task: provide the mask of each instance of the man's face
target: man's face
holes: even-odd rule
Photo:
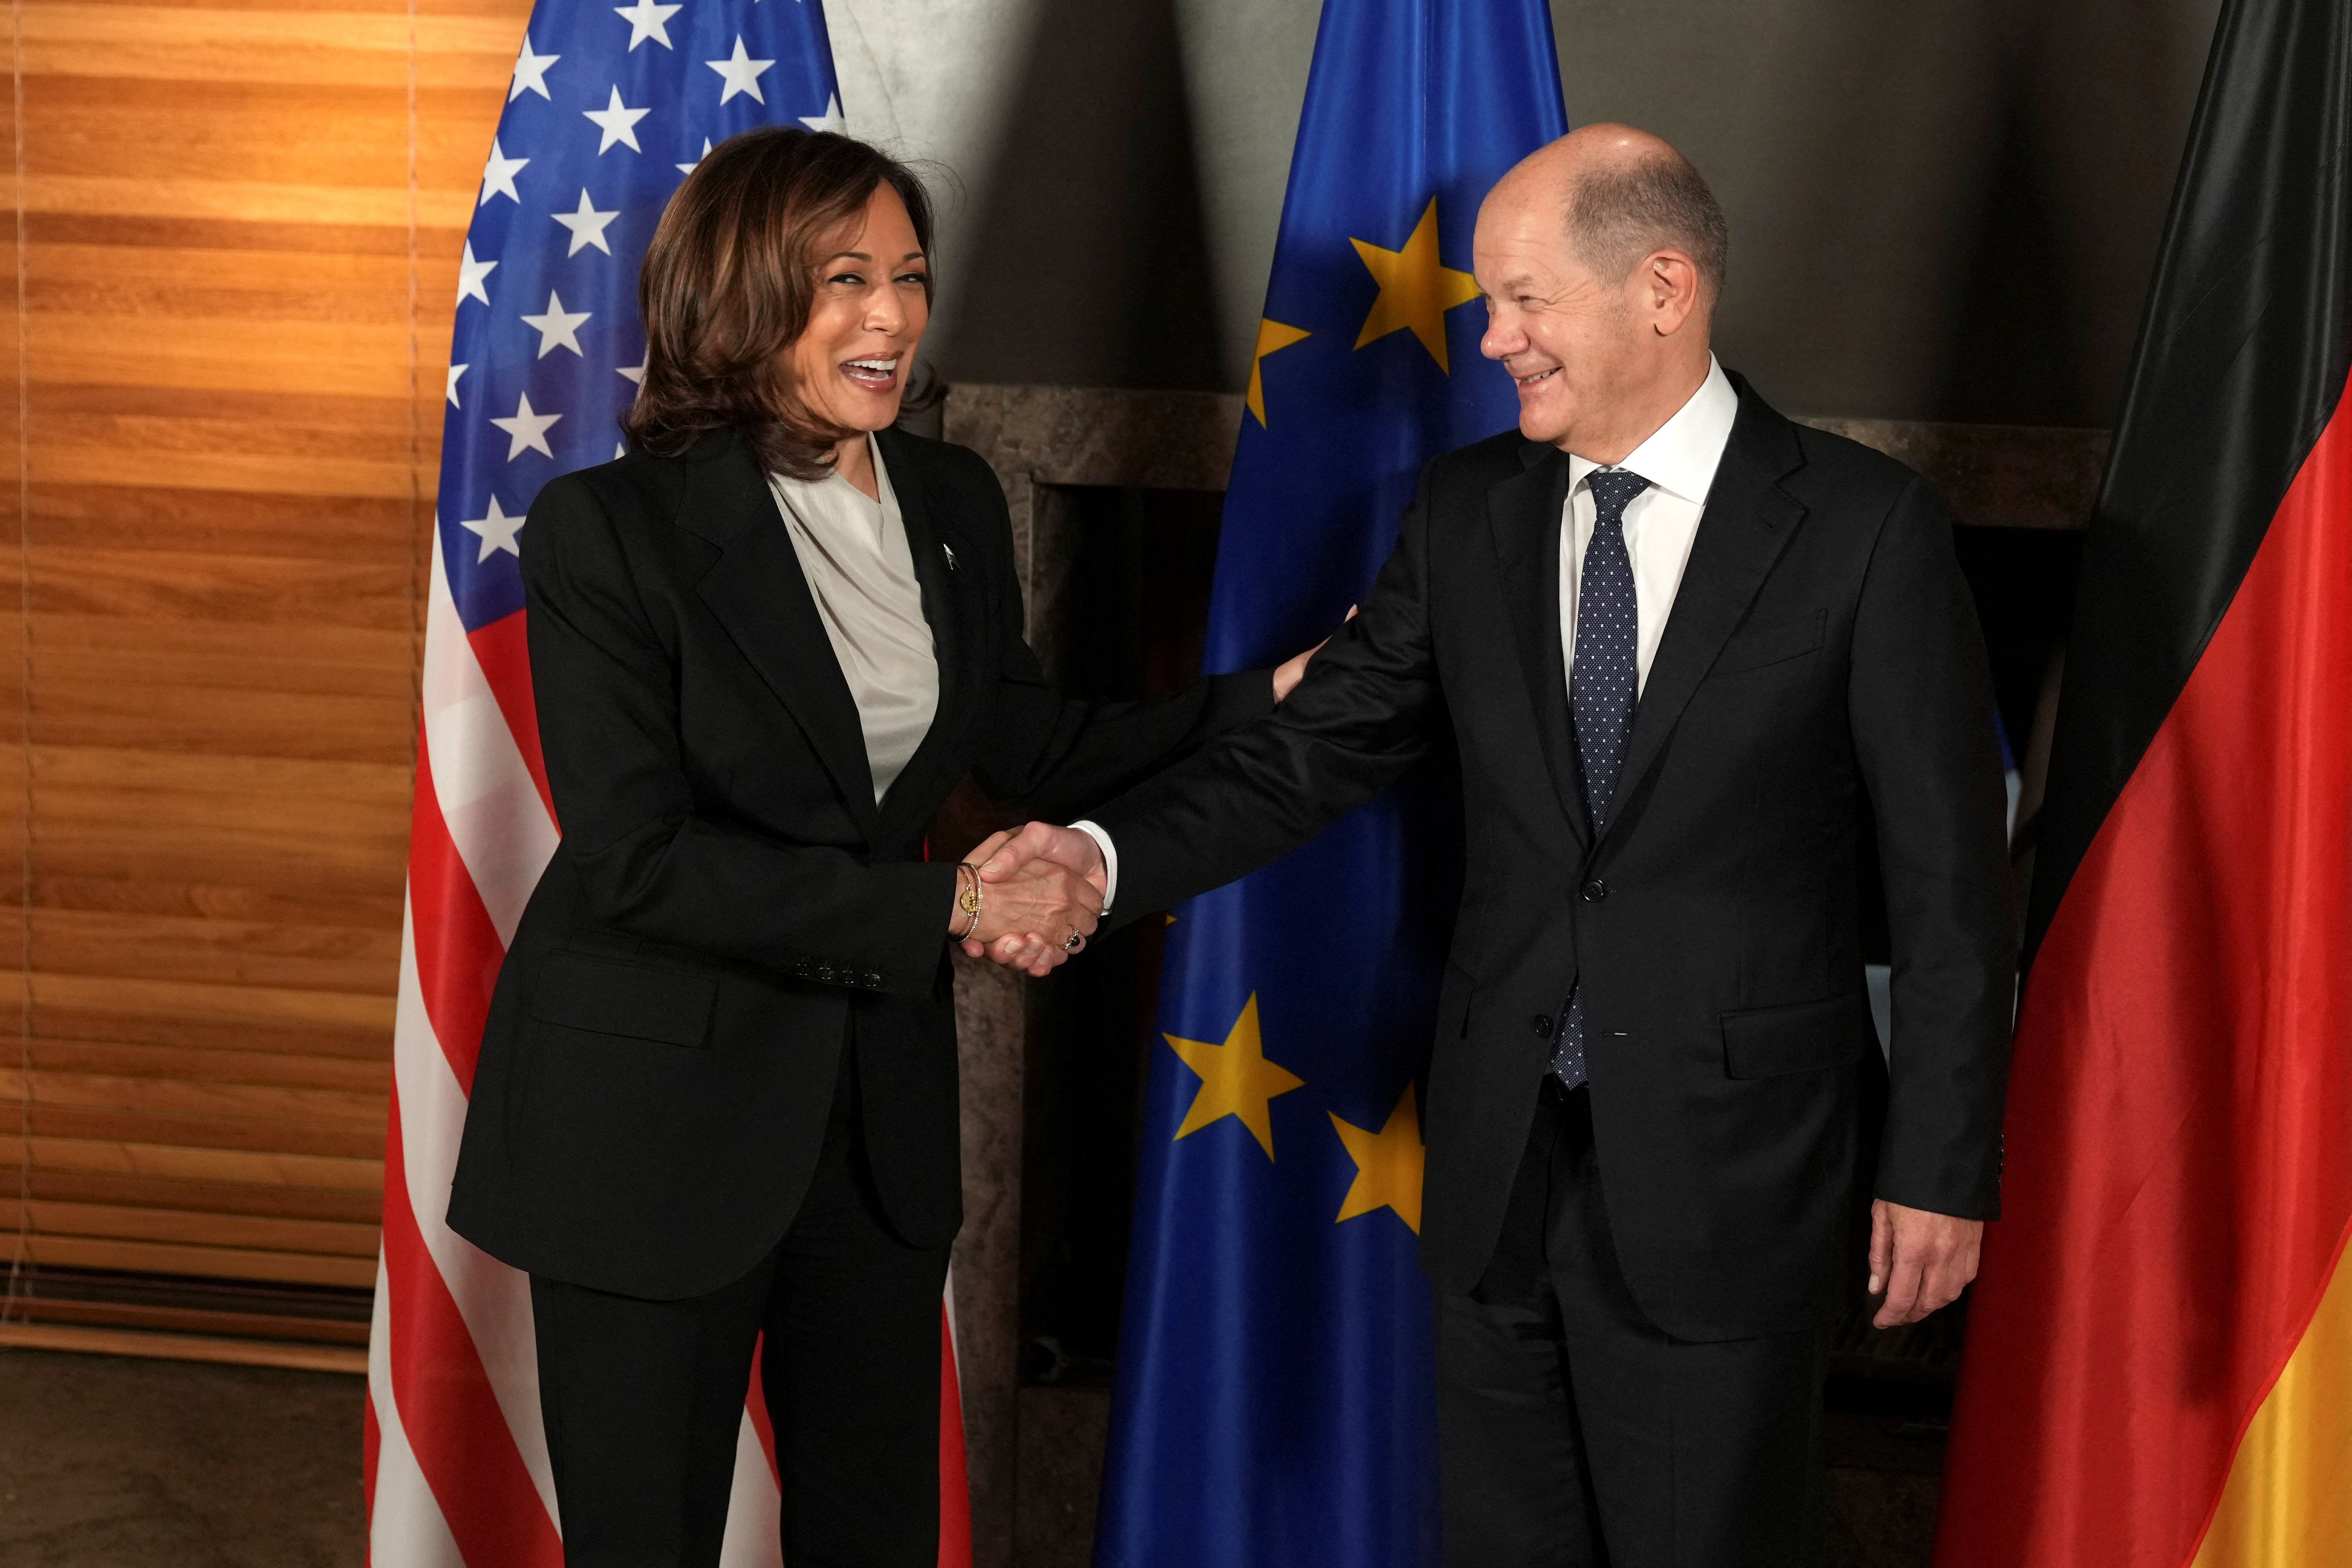
[[[1577,451],[1580,434],[1595,433],[1634,375],[1643,342],[1643,321],[1635,307],[1635,276],[1612,284],[1598,279],[1573,250],[1556,198],[1539,191],[1524,195],[1507,184],[1493,193],[1481,208],[1474,237],[1474,269],[1490,316],[1481,353],[1500,363],[1517,382],[1520,431],[1529,438]]]

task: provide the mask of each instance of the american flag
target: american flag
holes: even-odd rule
[[[371,1562],[380,1568],[561,1568],[560,1525],[539,1405],[528,1279],[451,1233],[444,1218],[487,1007],[507,944],[558,838],[538,737],[525,642],[520,559],[529,503],[551,478],[618,455],[618,421],[643,374],[646,345],[635,299],[638,267],[664,204],[714,142],[764,123],[844,129],[821,0],[539,0],[520,50],[460,263],[428,603],[407,905],[396,1022],[383,1240],[371,1343],[365,1457]],[[775,1474],[755,1366],[741,1430],[724,1560],[729,1568],[779,1563]],[[942,1566],[969,1564],[969,1520],[951,1339],[943,1312]]]

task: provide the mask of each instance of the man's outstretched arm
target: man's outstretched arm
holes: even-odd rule
[[[1094,813],[1087,825],[1101,836],[1035,822],[1002,844],[983,845],[982,877],[992,883],[1042,858],[1086,874],[1116,901],[1115,924],[1230,881],[1296,847],[1398,777],[1423,754],[1442,705],[1429,628],[1428,472],[1419,490],[1402,521],[1397,543],[1360,610],[1321,650],[1277,712],[1213,742],[1194,756]]]

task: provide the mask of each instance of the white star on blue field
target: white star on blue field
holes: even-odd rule
[[[656,221],[671,193],[717,142],[764,123],[845,130],[820,0],[635,0],[625,5],[540,0],[522,42],[459,262],[456,324],[446,379],[438,526],[452,595],[469,632],[521,608],[520,565],[530,501],[551,477],[619,455],[619,419],[644,377],[646,354],[636,307],[637,269]]]

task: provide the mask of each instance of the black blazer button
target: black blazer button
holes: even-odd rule
[[[883,978],[878,972],[869,972],[864,977],[864,983],[867,988],[879,989],[883,984]]]
[[[803,959],[794,965],[793,973],[795,977],[803,980],[807,980],[813,977],[813,965],[808,960]]]
[[[832,984],[835,978],[835,971],[830,963],[823,963],[816,968],[815,976],[820,983]]]
[[[1532,1019],[1531,1026],[1534,1034],[1540,1038],[1549,1038],[1553,1034],[1555,1026],[1553,1018],[1549,1016],[1538,1016]]]
[[[1609,891],[1606,882],[1596,879],[1586,883],[1581,889],[1581,896],[1585,901],[1597,903],[1605,900]]]

